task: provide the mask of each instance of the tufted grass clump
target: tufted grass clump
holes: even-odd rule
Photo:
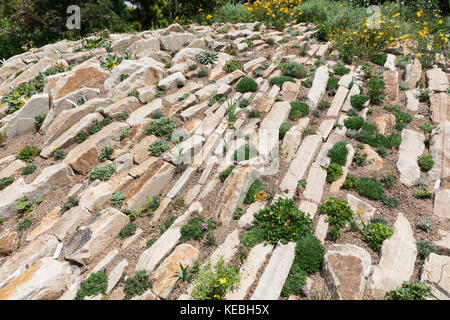
[[[227,60],[224,66],[223,65],[223,70],[228,73],[230,73],[240,69],[241,67],[241,66],[237,61],[233,60]]]
[[[302,117],[306,116],[309,112],[309,106],[305,103],[295,101],[290,103],[291,109],[289,113],[289,119],[293,121],[297,120]]]
[[[252,92],[256,92],[258,87],[257,83],[251,78],[247,77],[243,77],[238,83],[236,86],[236,91],[243,93]]]
[[[116,171],[116,167],[114,164],[108,163],[109,164],[101,165],[97,166],[92,169],[89,176],[90,180],[94,180],[98,179],[104,181],[108,180]]]
[[[425,259],[432,253],[436,253],[437,252],[437,248],[432,242],[425,240],[419,240],[416,245],[417,247],[417,252],[420,258]]]
[[[294,260],[293,264],[292,264],[288,275],[282,289],[281,294],[284,297],[288,297],[292,295],[300,295],[302,292],[302,287],[306,284],[306,280],[307,274]]]
[[[376,54],[371,57],[371,61],[376,64],[382,66],[384,66],[387,60],[387,54]]]
[[[342,76],[347,74],[350,73],[351,69],[346,67],[342,64],[338,64],[333,70],[336,75]]]
[[[363,95],[354,95],[352,96],[351,97],[351,104],[353,108],[359,111],[360,111],[365,108],[364,107],[365,103],[370,99],[370,97]]]

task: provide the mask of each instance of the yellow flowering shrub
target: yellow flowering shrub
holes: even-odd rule
[[[252,14],[255,19],[259,21],[264,21],[267,27],[274,26],[278,30],[282,30],[287,22],[291,21],[297,18],[298,14],[296,8],[301,5],[302,0],[257,0],[252,3],[244,3],[244,7],[246,7]]]

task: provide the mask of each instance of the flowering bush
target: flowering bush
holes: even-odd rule
[[[253,16],[256,20],[265,22],[266,27],[274,26],[278,30],[283,30],[285,26],[286,22],[292,21],[302,13],[298,11],[297,7],[301,5],[302,0],[257,0],[252,3],[244,3],[244,6],[251,12]]]

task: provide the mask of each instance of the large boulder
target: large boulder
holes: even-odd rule
[[[364,293],[367,277],[369,276],[371,264],[371,258],[369,253],[365,250],[357,246],[350,244],[341,245],[339,244],[334,244],[329,247],[324,259],[323,267],[324,275],[328,286],[332,292],[335,299],[344,300],[358,300],[362,299]]]
[[[431,299],[446,300],[450,300],[450,256],[438,255],[432,252],[425,261],[422,272],[421,277],[421,281],[425,282],[430,288]]]

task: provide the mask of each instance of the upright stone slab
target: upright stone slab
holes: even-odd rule
[[[446,121],[450,121],[450,96],[445,92],[440,92],[438,93],[432,93],[430,96],[430,107],[432,115],[431,114],[432,121],[436,123],[440,123]]]
[[[404,79],[406,83],[408,83],[410,88],[416,88],[416,86],[421,77],[422,71],[422,67],[421,63],[419,59],[415,58],[413,63],[407,64]]]
[[[289,273],[293,261],[295,256],[295,251],[296,243],[291,242],[285,245],[279,243],[275,248],[270,260],[264,271],[254,292],[250,299],[251,300],[278,300],[285,282]]]
[[[414,271],[417,254],[416,242],[409,221],[400,212],[394,225],[394,234],[388,239],[384,241],[382,246],[379,264],[372,267],[373,271],[368,281],[367,286],[371,295],[376,299],[383,299],[386,292],[393,290],[401,286],[404,281],[409,281]]]
[[[446,92],[448,88],[449,84],[447,76],[447,74],[439,68],[435,66],[435,68],[427,70],[426,72],[426,76],[428,84],[428,86],[432,91],[437,92]]]
[[[68,241],[65,248],[65,259],[84,265],[91,263],[116,237],[124,226],[129,222],[129,217],[118,210],[113,208],[106,208],[92,218],[84,225],[79,228],[76,232]]]
[[[184,214],[176,219],[173,223],[152,246],[143,252],[135,268],[137,270],[145,270],[150,273],[154,270],[162,259],[168,255],[177,244],[181,236],[181,227],[187,223],[193,214],[197,213],[199,214],[203,211],[201,204],[195,201]]]
[[[332,117],[337,117],[338,114],[345,101],[350,90],[345,87],[340,85],[329,109],[328,108],[327,116]]]
[[[374,215],[375,213],[375,208],[373,207],[369,204],[352,195],[353,194],[347,194],[347,201],[353,212],[361,218],[363,222],[367,224]]]
[[[326,90],[326,86],[329,78],[328,66],[324,65],[319,67],[316,71],[312,86],[308,94],[307,99],[308,104],[312,110],[316,109],[318,103],[322,97]]]
[[[432,252],[425,261],[422,272],[420,280],[426,283],[430,288],[430,294],[432,299],[443,300],[450,300],[450,256],[438,255]]]
[[[431,140],[430,153],[432,155],[434,162],[434,166],[429,172],[429,177],[434,180],[441,179],[441,184],[449,183],[448,188],[450,188],[450,121],[445,121],[440,123],[437,128],[433,131]]]
[[[399,94],[398,73],[397,71],[387,70],[384,73],[384,81],[386,86],[385,93],[386,91],[386,96],[388,101],[394,104],[397,102]]]
[[[308,135],[303,141],[298,150],[295,158],[291,163],[287,172],[280,185],[280,188],[285,195],[290,198],[293,196],[296,190],[298,181],[303,178],[321,144],[322,137],[318,135]]]
[[[251,285],[255,282],[258,272],[262,266],[265,261],[267,257],[273,249],[273,245],[265,245],[261,243],[253,247],[250,251],[246,260],[240,269],[241,280],[238,287],[234,290],[227,293],[224,300],[243,300],[247,294],[247,292]]]
[[[402,141],[399,148],[399,158],[397,163],[397,167],[400,173],[400,182],[406,185],[411,186],[413,185],[415,180],[420,177],[420,169],[417,161],[420,156],[423,152],[425,147],[424,142],[425,137],[422,133],[408,129],[404,129],[402,132]]]
[[[313,163],[310,169],[307,180],[307,184],[303,195],[306,199],[311,200],[317,203],[320,203],[322,197],[323,189],[325,185],[326,181],[327,173],[319,164]]]
[[[369,253],[365,250],[353,244],[334,244],[329,247],[327,252],[324,257],[323,270],[325,279],[334,299],[345,300],[362,300],[366,284],[366,280],[369,275],[371,266],[371,258]]]

